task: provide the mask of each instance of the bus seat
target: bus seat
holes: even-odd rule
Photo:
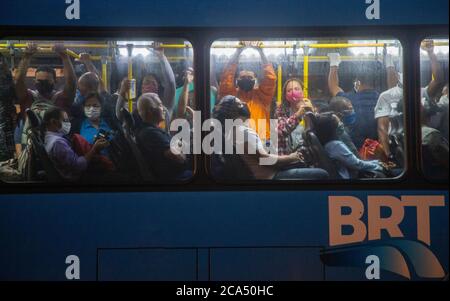
[[[314,132],[310,129],[303,132],[303,138],[306,143],[307,147],[308,147],[313,158],[313,162],[315,163],[316,167],[323,169],[328,173],[331,179],[337,179],[338,175],[335,164],[329,157]]]
[[[312,119],[314,117],[314,113],[310,112],[307,112],[304,117],[306,126],[305,131],[301,134],[304,140],[307,148],[312,157],[311,160],[315,167],[323,169],[328,172],[330,179],[337,179],[338,175],[335,164],[329,157],[319,140],[315,134]]]
[[[31,145],[32,153],[34,157],[34,167],[36,167],[40,164],[36,164],[36,160],[38,160],[45,172],[45,176],[49,182],[55,183],[56,182],[62,182],[63,180],[59,173],[54,166],[49,157],[44,147],[43,134],[41,131],[41,123],[39,117],[31,109],[27,109],[26,114],[30,122],[30,128],[28,134],[31,141]],[[34,170],[35,174],[39,171]]]
[[[124,123],[123,130],[124,137],[135,160],[135,164],[139,171],[139,173],[143,181],[154,181],[155,177],[150,171],[147,167],[148,165],[142,153],[137,145],[134,131],[135,129],[135,123],[134,119],[132,115],[129,111],[122,107],[121,111],[123,118]]]

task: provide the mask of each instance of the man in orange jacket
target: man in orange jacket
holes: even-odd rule
[[[219,91],[219,99],[227,95],[232,95],[247,103],[251,116],[249,117],[253,120],[251,124],[262,140],[270,140],[270,110],[271,104],[276,88],[276,76],[272,65],[267,59],[259,44],[254,42],[244,42],[244,46],[237,49],[225,68],[221,77]],[[255,48],[260,54],[263,66],[262,66],[264,74],[263,78],[260,84],[256,86],[256,75],[253,71],[245,70],[240,71],[237,79],[235,79],[236,72],[238,68],[239,56],[245,48]],[[265,129],[258,127],[258,120],[265,120],[266,127]]]

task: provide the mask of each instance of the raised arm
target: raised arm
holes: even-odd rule
[[[219,92],[218,98],[219,100],[223,97],[227,95],[236,95],[235,82],[235,74],[238,66],[239,58],[244,48],[237,48],[236,51],[230,59],[221,76],[219,88]]]
[[[22,59],[19,64],[16,80],[15,86],[16,94],[23,113],[27,107],[26,102],[28,98],[28,94],[26,85],[25,81],[28,68],[30,64],[32,56],[37,52],[37,45],[33,43],[30,43],[25,50]]]
[[[435,53],[434,52],[434,45],[432,40],[427,40],[422,43],[421,48],[426,51],[429,57],[431,65],[432,75],[432,79],[428,85],[427,92],[429,97],[432,99],[439,91],[443,82],[443,73],[441,69]]]
[[[264,105],[270,106],[272,102],[273,97],[275,93],[276,85],[276,76],[275,71],[272,65],[268,60],[261,47],[256,47],[256,48],[260,55],[263,66],[263,78],[259,86],[260,99],[266,104]]]
[[[169,110],[167,111],[172,112],[174,106],[174,102],[176,87],[175,77],[171,66],[166,57],[164,53],[164,49],[160,45],[159,43],[155,43],[155,47],[154,49],[156,55],[160,61],[162,73],[162,84],[164,88],[164,93],[162,101],[163,101],[164,106]]]
[[[193,70],[192,68],[188,68],[185,75],[185,79],[182,91],[179,97],[178,106],[176,114],[176,118],[185,118],[186,111],[188,103],[189,93],[189,87],[191,83],[192,83],[194,79]]]
[[[388,54],[386,56],[385,62],[386,70],[387,88],[390,89],[394,87],[398,84],[399,79],[398,78],[398,74],[395,68],[393,61],[392,55]]]
[[[73,65],[70,58],[66,53],[66,49],[62,43],[56,43],[53,49],[55,53],[59,55],[62,60],[64,68],[64,73],[65,83],[63,93],[64,96],[67,101],[66,106],[69,107],[71,106],[75,98],[77,81]]]
[[[93,63],[91,57],[89,53],[82,53],[78,56],[80,56],[79,61],[82,62],[85,66],[87,71],[90,72],[94,73],[98,76],[100,83],[99,88],[100,92],[107,92],[105,87],[104,82],[101,76],[101,74],[97,69]]]
[[[126,78],[124,79],[123,79],[120,86],[118,98],[116,104],[115,113],[116,111],[116,116],[119,121],[122,121],[122,114],[121,109],[125,107],[125,104],[128,98],[128,95],[130,87],[130,81]]]
[[[330,93],[333,97],[337,95],[339,92],[343,92],[342,88],[339,87],[338,69],[340,62],[340,57],[339,53],[329,53],[328,55],[330,64],[330,68],[328,78],[328,86]]]

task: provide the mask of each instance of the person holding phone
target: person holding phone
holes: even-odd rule
[[[286,155],[292,153],[300,144],[302,140],[302,133],[307,125],[303,117],[306,112],[314,112],[314,109],[309,99],[304,98],[302,83],[298,78],[292,78],[287,80],[283,87],[282,94],[282,103],[277,107],[276,116],[278,120],[278,155]]]

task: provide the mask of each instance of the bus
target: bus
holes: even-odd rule
[[[448,117],[448,1],[319,0],[173,1],[60,0],[56,1],[2,0],[0,15],[0,192],[0,279],[26,281],[362,281],[448,280],[449,258]],[[240,122],[228,129],[228,120]],[[248,135],[239,141],[238,132]]]

